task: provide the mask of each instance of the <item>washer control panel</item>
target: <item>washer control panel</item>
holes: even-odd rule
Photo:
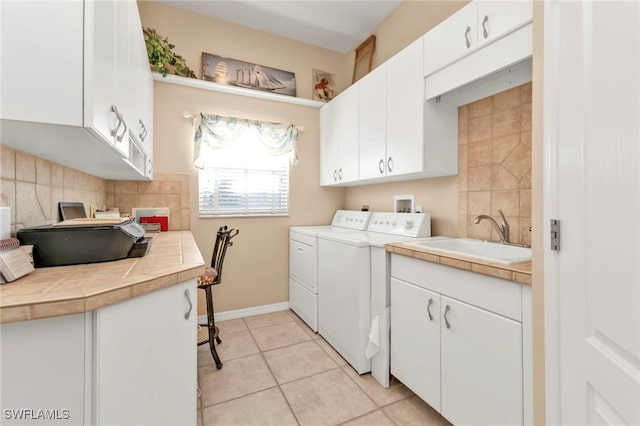
[[[375,212],[372,216],[367,230],[371,232],[375,232],[419,238],[431,236],[430,215],[426,213],[393,213]]]
[[[363,211],[337,210],[331,224],[333,226],[364,231],[368,229],[373,212]]]

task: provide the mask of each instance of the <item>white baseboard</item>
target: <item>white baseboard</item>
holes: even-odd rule
[[[215,313],[215,321],[222,321],[246,317],[256,315],[287,310],[290,308],[289,301],[278,303],[253,307]],[[207,322],[207,315],[202,315],[198,317],[198,322],[202,324]]]

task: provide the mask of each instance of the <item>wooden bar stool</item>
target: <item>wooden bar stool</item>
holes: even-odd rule
[[[212,356],[217,368],[221,369],[223,365],[217,353],[215,346],[216,341],[219,345],[222,341],[219,336],[219,329],[215,325],[212,291],[212,286],[221,283],[222,269],[225,256],[228,247],[232,245],[231,239],[240,233],[237,228],[229,229],[225,226],[221,226],[218,230],[212,257],[211,266],[205,268],[205,274],[201,276],[197,279],[198,289],[205,290],[207,313],[207,323],[198,325],[207,328],[207,338],[198,341],[198,346],[208,343]]]

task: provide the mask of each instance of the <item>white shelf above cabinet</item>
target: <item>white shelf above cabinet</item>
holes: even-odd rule
[[[189,78],[173,75],[168,75],[164,78],[160,73],[154,72],[152,77],[155,81],[206,90],[262,99],[316,108],[319,108],[326,104],[325,102],[267,92],[249,89],[228,85],[221,84],[197,79]]]

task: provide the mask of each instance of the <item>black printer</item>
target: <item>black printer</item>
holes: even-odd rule
[[[112,261],[132,257],[142,257],[148,252],[151,244],[151,238],[144,238],[145,231],[139,224],[131,220],[106,220],[82,218],[77,218],[63,221],[54,225],[25,228],[18,231],[16,235],[21,245],[33,245],[34,267],[46,267]]]

